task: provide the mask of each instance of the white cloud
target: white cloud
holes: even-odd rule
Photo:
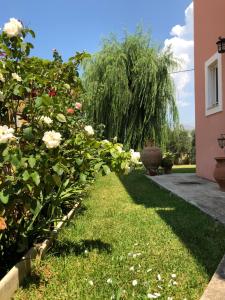
[[[165,40],[164,45],[165,49],[170,46],[174,54],[178,59],[180,63],[178,70],[183,70],[192,69],[194,65],[194,51],[193,28],[193,2],[185,9],[185,23],[183,26],[178,24],[174,26],[171,30],[170,34],[172,37]],[[176,86],[177,102],[178,106],[183,107],[190,105],[190,95],[193,99],[193,90],[194,72],[183,72],[181,73],[176,73],[172,75]]]

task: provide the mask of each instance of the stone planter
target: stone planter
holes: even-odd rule
[[[225,157],[215,157],[216,163],[217,161],[215,168],[214,173],[213,175],[221,190],[221,191],[225,192]]]
[[[164,174],[171,174],[172,173],[172,169],[173,165],[168,166],[164,167],[163,166],[164,172]]]
[[[151,176],[157,175],[158,167],[160,166],[162,158],[162,154],[160,148],[153,146],[149,146],[146,146],[141,153],[141,160],[146,169]]]

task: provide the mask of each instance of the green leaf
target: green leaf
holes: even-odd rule
[[[101,162],[97,163],[94,167],[94,169],[97,171],[99,171],[99,170],[101,167],[103,163],[104,162]]]
[[[9,152],[9,149],[7,147],[3,150],[2,155],[4,157],[8,156]]]
[[[29,29],[29,32],[34,39],[35,37],[35,32],[33,30]]]
[[[63,187],[66,188],[70,182],[70,180],[68,179],[64,182]]]
[[[33,214],[33,218],[32,218],[28,227],[27,228],[27,233],[30,229],[31,231],[33,227],[33,225],[36,219],[40,213],[43,207],[41,203],[40,204],[39,200],[33,199],[31,202],[31,210]]]
[[[86,182],[87,175],[83,173],[80,173],[80,180],[82,183]]]
[[[17,96],[22,96],[23,94],[23,89],[21,85],[18,84],[14,87],[13,94]]]
[[[102,166],[104,171],[105,175],[107,175],[111,172],[110,168],[106,165],[104,165]]]
[[[0,199],[3,204],[7,204],[9,199],[9,195],[4,195],[4,192],[2,191],[0,191]]]
[[[27,187],[29,190],[31,192],[33,188],[30,184],[27,184]]]
[[[31,173],[31,175],[30,175],[34,182],[37,186],[40,184],[40,178],[39,174],[35,171],[36,172]]]
[[[42,98],[41,97],[37,97],[35,101],[35,105],[37,109],[38,108],[42,105]]]
[[[64,168],[63,170],[62,164],[58,163],[57,164],[53,166],[53,170],[60,176],[64,173]]]
[[[86,153],[85,155],[87,159],[92,159],[93,157],[90,153]]]
[[[58,187],[61,185],[61,180],[60,176],[59,176],[56,174],[55,174],[52,176],[55,183]]]
[[[25,87],[26,92],[29,93],[31,92],[31,88],[27,87]]]
[[[66,122],[66,119],[64,115],[60,113],[56,115],[56,118],[59,122],[64,123]]]
[[[39,202],[40,201],[34,198],[32,198],[30,202],[30,205],[31,211],[33,214],[34,215],[38,212],[39,212],[41,207],[41,203]]]
[[[83,159],[77,158],[76,157],[76,161],[75,159],[77,165],[79,166],[83,163]]]
[[[50,106],[52,104],[52,100],[50,96],[46,94],[44,95],[40,96],[42,97],[37,97],[35,101],[35,105],[37,109],[38,108],[41,106]]]
[[[36,159],[32,156],[31,155],[28,159],[28,162],[31,168],[33,168],[34,167],[36,163]]]
[[[19,159],[18,158],[16,154],[11,156],[11,161],[12,165],[13,165],[18,168],[18,166],[19,168],[21,164]]]
[[[30,178],[30,175],[28,171],[26,169],[22,175],[23,180],[26,181]]]
[[[126,167],[127,163],[128,162],[123,161],[121,164],[121,168],[122,170]]]
[[[28,127],[23,130],[23,135],[26,140],[30,140],[33,139],[34,135],[33,137],[32,127]]]

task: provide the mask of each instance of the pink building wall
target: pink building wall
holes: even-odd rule
[[[225,156],[225,151],[219,148],[217,141],[217,139],[221,133],[225,133],[225,54],[220,54],[222,57],[222,93],[223,111],[207,116],[205,114],[205,63],[211,56],[217,52],[217,47],[216,43],[219,36],[225,37],[225,0],[194,0],[194,36],[195,48],[194,52],[195,60],[195,105],[196,127],[196,153],[197,175],[214,181],[213,174],[215,163],[214,157],[219,156]]]

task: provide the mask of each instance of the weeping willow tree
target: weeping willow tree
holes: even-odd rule
[[[160,145],[164,144],[166,137],[167,127],[172,125],[178,121],[178,113],[174,93],[174,85],[170,75],[171,70],[177,65],[170,50],[159,52],[156,47],[151,46],[150,37],[141,30],[139,30],[133,35],[126,34],[122,42],[118,41],[116,37],[112,36],[108,39],[103,41],[103,46],[101,51],[97,53],[89,60],[85,63],[83,76],[86,93],[86,104],[89,115],[95,123],[103,123],[105,126],[105,137],[110,138],[117,136],[119,141],[122,142],[128,146],[136,149],[143,146],[147,140],[154,139],[156,143]]]

